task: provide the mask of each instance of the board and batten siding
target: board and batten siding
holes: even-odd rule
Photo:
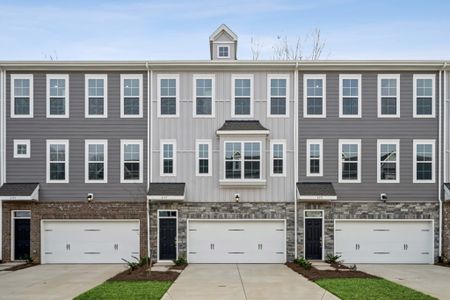
[[[294,200],[293,163],[294,159],[293,144],[293,73],[285,72],[235,72],[199,72],[160,73],[164,74],[179,74],[179,81],[180,110],[178,118],[157,118],[157,89],[153,89],[152,117],[153,155],[152,162],[153,182],[186,182],[186,201],[215,202],[227,202],[234,201],[234,193],[240,193],[241,202],[289,202]],[[219,180],[223,171],[223,158],[219,151],[219,138],[216,134],[216,130],[220,128],[226,120],[231,120],[231,82],[232,74],[251,74],[255,77],[253,82],[254,94],[254,116],[247,119],[259,120],[263,126],[270,130],[270,135],[266,138],[264,158],[262,166],[265,170],[267,184],[263,187],[224,187],[219,184]],[[289,118],[267,118],[267,74],[286,74],[290,76],[289,89]],[[193,74],[215,74],[215,118],[193,118]],[[270,139],[285,139],[287,144],[287,172],[286,177],[270,177]],[[213,154],[212,167],[212,176],[195,176],[195,143],[196,139],[210,139],[212,143]],[[164,139],[175,139],[177,143],[177,157],[176,176],[160,176],[160,142]],[[154,72],[153,84],[156,88],[158,73]]]
[[[94,193],[95,200],[146,201],[146,164],[147,126],[147,85],[146,73],[126,72],[50,72],[28,72],[23,74],[33,74],[34,86],[34,118],[10,118],[10,75],[18,72],[7,73],[7,101],[6,166],[7,170],[6,177],[7,182],[40,182],[40,201],[74,200],[78,201],[86,199],[87,193]],[[120,183],[120,139],[143,139],[144,162],[143,177],[143,184]],[[108,118],[91,119],[85,117],[85,74],[96,74],[108,74]],[[46,74],[69,74],[69,118],[46,118]],[[120,118],[120,74],[143,74],[143,118]],[[69,183],[46,183],[46,139],[69,139]],[[85,183],[85,139],[108,139],[108,183]],[[21,159],[13,158],[13,139],[30,139],[31,145],[31,159]]]
[[[320,72],[319,74],[326,74],[327,88],[326,96],[327,114],[326,118],[303,118],[303,105],[299,104],[299,180],[309,182],[332,182],[337,194],[338,201],[379,201],[381,193],[386,193],[389,201],[438,201],[437,185],[438,181],[438,119],[439,115],[438,104],[438,73],[429,72],[425,74],[436,74],[436,114],[435,118],[413,118],[413,74],[421,74],[412,72],[364,72],[360,73],[350,72]],[[361,139],[362,164],[361,168],[361,183],[338,183],[338,139]],[[400,139],[400,183],[377,183],[377,139]],[[377,118],[377,76],[379,74],[400,74],[400,118]],[[362,118],[339,118],[339,74],[353,74],[362,74],[362,89],[361,94]],[[436,167],[435,183],[413,183],[413,139],[436,139],[435,163]],[[323,139],[323,149],[324,160],[322,177],[306,177],[306,139]],[[299,96],[303,94],[303,72],[299,73]],[[314,72],[304,72],[309,75]],[[302,104],[303,97],[301,96],[300,100]]]

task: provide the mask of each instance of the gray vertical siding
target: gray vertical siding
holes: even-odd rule
[[[218,184],[221,177],[223,159],[219,147],[219,139],[215,131],[222,126],[225,121],[231,119],[231,75],[240,73],[222,72],[215,72],[216,80],[216,90],[215,94],[216,106],[216,118],[201,119],[193,118],[193,72],[179,72],[180,78],[180,118],[156,118],[157,96],[156,87],[154,91],[152,109],[154,118],[152,123],[153,149],[152,169],[154,182],[186,182],[187,196],[187,201],[200,201],[207,202],[234,201],[234,194],[239,193],[243,202],[271,201],[293,201],[294,197],[293,166],[293,79],[293,73],[276,72],[290,75],[290,114],[289,118],[267,118],[267,72],[251,72],[245,74],[254,74],[254,115],[252,119],[259,120],[261,124],[270,130],[270,136],[266,139],[265,156],[263,167],[266,174],[267,184],[264,188],[232,187],[223,187]],[[270,177],[269,162],[269,147],[270,139],[285,139],[287,143],[287,177]],[[195,139],[211,139],[213,151],[212,170],[212,176],[206,177],[195,177]],[[160,139],[175,139],[177,143],[177,177],[160,177]],[[153,84],[157,86],[157,73],[155,73]],[[205,74],[204,71],[197,74]]]
[[[68,72],[60,74],[69,74],[70,86],[69,84],[70,118],[62,119],[46,119],[46,72],[34,72],[34,119],[22,119],[10,118],[10,75],[16,73],[9,73],[7,77],[7,131],[6,138],[7,182],[40,182],[40,201],[53,200],[84,200],[88,193],[94,193],[97,200],[113,200],[136,201],[145,199],[146,182],[147,108],[147,97],[146,73],[143,73],[143,118],[131,119],[120,118],[120,74],[131,74],[137,72],[97,72],[101,74],[108,73],[108,119],[86,119],[84,110],[85,100],[85,79],[84,74],[92,74],[92,72]],[[144,147],[144,178],[142,184],[120,184],[120,139],[142,139]],[[85,139],[108,139],[108,183],[102,184],[89,183],[85,184],[84,162],[85,146]],[[69,165],[69,183],[52,183],[46,184],[46,139],[68,139],[70,156]],[[21,159],[13,158],[13,139],[31,139],[31,159]],[[47,72],[54,75],[56,72]]]
[[[362,72],[362,119],[339,119],[339,72],[319,72],[327,75],[327,118],[321,119],[311,119],[303,118],[303,98],[299,98],[299,180],[313,182],[320,181],[333,182],[340,201],[379,201],[379,193],[387,193],[389,201],[438,201],[438,174],[438,119],[439,115],[438,104],[438,77],[436,73],[436,118],[422,119],[413,118],[413,74],[418,74],[411,72],[391,72],[395,74],[401,74],[400,85],[400,118],[377,118],[377,72]],[[362,183],[338,183],[338,139],[361,139],[362,145]],[[413,139],[436,139],[436,184],[413,184]],[[400,139],[400,183],[377,183],[377,139]],[[324,147],[324,162],[323,177],[306,177],[306,139],[323,139]],[[303,96],[303,72],[299,74],[299,94]],[[347,71],[340,74],[349,74]]]

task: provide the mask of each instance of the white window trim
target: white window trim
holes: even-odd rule
[[[221,59],[222,58],[230,58],[231,56],[231,52],[230,54],[231,48],[229,45],[218,44],[220,45],[216,45],[217,57],[217,58]],[[226,56],[221,56],[219,50],[220,47],[224,47],[228,48],[228,52],[227,50],[228,55]]]
[[[172,177],[176,176],[177,172],[177,147],[176,140],[174,139],[162,139],[164,140],[160,140],[160,176],[163,177]],[[164,168],[163,169],[164,163],[164,150],[163,148],[164,144],[172,144],[173,146],[173,173],[169,174],[163,172]]]
[[[69,114],[70,109],[69,92],[70,85],[69,80],[69,75],[67,74],[47,74],[46,79],[46,117],[49,118],[69,118],[70,112]],[[50,114],[50,80],[52,79],[64,79],[65,81],[65,114],[63,115],[54,115]]]
[[[286,146],[286,140],[282,140],[274,139],[275,140],[270,140],[270,176],[275,177],[286,177],[287,173],[286,166],[287,166],[287,162],[286,153],[287,153]],[[274,159],[274,148],[273,150],[274,145],[278,145],[276,144],[281,144],[283,147],[283,166],[282,164],[283,169],[283,173],[275,173],[274,174],[273,169],[274,163],[273,165]]]
[[[327,93],[326,84],[326,74],[304,74],[303,79],[303,117],[306,118],[326,118],[326,91]],[[307,90],[307,80],[310,79],[321,79],[322,81],[322,114],[320,115],[311,115],[307,113],[307,97],[308,99]]]
[[[361,176],[362,162],[361,153],[362,155],[361,146],[361,139],[341,139],[339,140],[338,157],[339,164],[338,169],[338,182],[341,183],[361,183]],[[358,166],[358,179],[354,180],[346,180],[342,178],[342,145],[344,145],[345,144],[355,144],[357,145],[358,153],[358,158],[357,162]]]
[[[362,104],[362,94],[361,89],[362,85],[361,81],[362,81],[361,77],[362,78],[361,74],[340,74],[339,77],[339,117],[342,118],[361,118]],[[358,80],[358,113],[355,115],[347,115],[343,113],[343,80],[346,79]]]
[[[400,116],[400,74],[378,74],[377,79],[377,102],[378,118],[399,118]],[[390,115],[382,114],[382,105],[381,80],[384,79],[395,79],[396,81],[396,114],[394,115]]]
[[[435,183],[436,171],[436,161],[435,144],[435,140],[433,139],[426,139],[424,140],[413,140],[413,183]],[[418,180],[416,175],[417,169],[417,145],[420,144],[431,144],[432,146],[432,179],[430,180]]]
[[[141,74],[120,74],[120,117],[123,118],[142,118],[143,116],[143,75]],[[139,114],[135,115],[132,115],[124,114],[124,80],[126,79],[138,79],[139,81]]]
[[[143,183],[143,162],[144,164],[143,157],[143,140],[120,140],[121,147],[120,152],[120,183]],[[139,145],[139,179],[137,180],[128,180],[124,179],[124,150],[124,146],[127,144],[135,144]]]
[[[47,173],[46,180],[47,183],[69,183],[69,153],[69,140],[65,139],[67,140],[47,140],[46,145],[47,143],[46,156],[46,169]],[[65,179],[63,180],[51,180],[50,177],[50,145],[52,145],[53,144],[64,144],[65,146]]]
[[[85,118],[107,118],[108,114],[108,78],[107,74],[85,74]],[[104,101],[104,113],[101,115],[94,114],[89,114],[89,87],[88,83],[89,79],[103,79],[104,81],[104,93],[103,97]]]
[[[214,118],[215,116],[215,75],[213,74],[194,74],[193,77],[193,118]],[[199,79],[211,79],[212,81],[211,108],[211,114],[209,115],[198,115],[196,111],[197,92],[196,85],[196,80]],[[178,106],[177,108],[177,114],[178,112]],[[178,92],[178,87],[177,90]]]
[[[413,117],[416,118],[435,118],[436,94],[436,75],[434,74],[414,74],[413,77]],[[431,79],[432,81],[432,111],[431,115],[418,115],[417,112],[417,79]]]
[[[307,147],[306,151],[307,155],[306,160],[306,164],[307,176],[310,177],[319,177],[323,176],[323,160],[324,162],[323,155],[323,140],[321,139],[308,139],[306,145]],[[319,173],[310,173],[310,163],[311,159],[310,154],[310,145],[312,144],[319,144],[320,148],[319,171]]]
[[[267,77],[267,117],[274,118],[288,118],[289,116],[289,112],[290,92],[290,86],[289,81],[290,77],[289,74],[268,74]],[[286,113],[283,115],[277,115],[271,114],[271,80],[273,79],[285,79],[286,81]]]
[[[14,152],[13,157],[16,158],[30,158],[31,156],[30,140],[28,139],[15,139],[13,142],[14,148]],[[20,143],[20,145],[24,144],[26,145],[27,153],[25,154],[18,154],[17,152],[18,148],[17,148]]]
[[[377,142],[377,183],[400,183],[400,140],[398,139],[378,139]],[[396,179],[394,180],[385,180],[381,179],[381,156],[380,158],[381,150],[381,145],[384,144],[395,144],[396,146]]]
[[[106,140],[94,140],[88,139],[90,140],[85,140],[85,183],[107,183],[108,179],[108,141]],[[89,179],[89,145],[93,145],[91,144],[102,144],[104,147],[104,161],[103,159],[104,167],[104,179],[102,180],[93,180]]]
[[[180,101],[179,97],[180,93],[180,78],[179,74],[158,74],[157,77],[157,117],[160,118],[178,118],[180,113]],[[176,114],[174,115],[162,115],[161,112],[161,84],[160,84],[162,79],[175,79],[176,83],[176,96],[175,94],[176,102]]]
[[[254,85],[253,87],[254,78],[253,74],[232,74],[232,82],[231,86],[232,88],[231,109],[231,117],[234,118],[253,118],[254,114]],[[249,79],[250,81],[250,114],[248,115],[236,115],[235,112],[235,80],[237,79]]]
[[[34,94],[33,75],[31,74],[11,74],[11,76],[10,81],[11,79],[10,88],[10,93],[11,101],[10,99],[11,110],[10,112],[11,118],[33,118],[34,116],[34,100],[33,98]],[[29,114],[25,115],[19,115],[15,114],[15,97],[14,80],[17,79],[28,79],[29,81]]]
[[[196,142],[196,157],[195,161],[196,167],[195,166],[196,172],[196,176],[203,176],[203,177],[212,175],[212,141],[208,139],[197,139]],[[208,146],[208,173],[200,173],[199,170],[199,158],[200,160],[199,153],[200,155],[199,146],[202,144],[207,144]]]
[[[264,159],[263,153],[266,151],[262,147],[262,141],[248,140],[250,141],[234,140],[228,140],[223,142],[223,151],[222,156],[223,162],[223,178],[222,182],[265,182],[263,171],[263,165]],[[245,174],[245,168],[244,163],[245,161],[244,156],[245,158],[244,151],[245,148],[244,143],[259,143],[260,147],[260,178],[252,178],[246,179],[244,178]],[[226,176],[226,143],[241,143],[241,179],[227,179]]]

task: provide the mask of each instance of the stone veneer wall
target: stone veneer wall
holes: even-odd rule
[[[9,261],[11,257],[11,210],[31,210],[31,256],[35,262],[40,262],[40,231],[41,219],[140,219],[140,252],[142,256],[147,255],[147,231],[146,202],[115,202],[95,201],[91,203],[85,202],[17,202],[3,202],[3,261]]]
[[[446,202],[444,203],[443,212],[443,249],[442,254],[443,258],[447,261],[450,261],[450,202]]]
[[[290,261],[294,259],[294,203],[264,202],[265,203],[245,202],[238,203],[230,202],[223,202],[219,203],[203,202],[169,203],[159,203],[150,203],[150,231],[151,253],[152,259],[157,259],[157,210],[178,210],[178,245],[179,255],[186,255],[186,235],[187,219],[286,219],[287,233],[286,231],[287,241],[287,259]]]
[[[396,203],[390,202],[386,203],[378,202],[333,202],[331,203],[298,203],[298,224],[299,228],[298,233],[298,256],[304,256],[303,242],[304,232],[303,226],[304,216],[303,211],[306,209],[317,209],[324,210],[325,216],[325,226],[324,230],[325,248],[325,255],[334,253],[334,220],[337,219],[433,219],[435,228],[435,256],[438,257],[439,235],[439,206],[438,202],[404,202]],[[448,215],[450,218],[450,205],[448,205]],[[447,238],[450,236],[450,232],[448,232]]]

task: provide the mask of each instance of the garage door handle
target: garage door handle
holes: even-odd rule
[[[404,244],[404,250],[408,250],[408,244]]]
[[[70,244],[66,244],[66,250],[69,251],[70,251]]]
[[[213,243],[211,244],[210,245],[210,249],[213,250],[214,250],[215,246]]]
[[[118,244],[114,244],[114,250],[118,250]]]
[[[258,244],[258,250],[262,250],[263,249],[263,245],[262,244]]]

